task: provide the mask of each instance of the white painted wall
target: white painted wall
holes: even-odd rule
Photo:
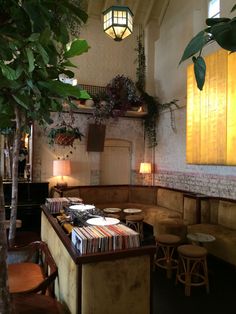
[[[105,34],[102,27],[102,21],[96,18],[90,17],[86,25],[82,29],[80,38],[86,39],[90,47],[91,47],[87,53],[73,59],[74,62],[78,65],[78,69],[75,72],[75,76],[78,80],[78,83],[85,84],[102,86],[106,86],[114,76],[123,74],[135,80],[135,75],[136,68],[134,64],[136,58],[136,54],[135,50],[136,46],[137,28],[134,29],[134,33],[121,42],[116,42]]]
[[[236,184],[236,167],[224,166],[188,165],[185,160],[185,154],[186,146],[185,142],[186,130],[186,67],[192,60],[188,61],[178,66],[179,61],[187,44],[192,37],[205,27],[205,19],[207,15],[207,0],[200,1],[196,0],[191,0],[187,1],[183,0],[171,0],[168,7],[164,18],[160,27],[160,36],[156,42],[155,49],[155,78],[157,94],[162,102],[168,101],[174,98],[179,99],[179,105],[183,108],[175,111],[175,115],[177,131],[175,134],[172,130],[170,123],[170,113],[167,111],[163,112],[159,120],[158,133],[159,144],[156,150],[156,166],[157,170],[156,179],[156,184],[167,185],[178,188],[192,189],[197,186],[195,180],[190,180],[202,174],[205,179],[195,190],[199,192],[210,193],[211,189],[209,185],[212,176],[218,176],[218,185],[212,194],[235,198]],[[228,0],[226,1],[221,1],[223,15],[228,16],[231,9],[235,1]],[[221,178],[229,180],[224,185],[233,186],[234,190],[227,194],[227,190],[221,193],[220,188]],[[205,55],[219,48],[215,43],[203,51]],[[184,174],[185,175],[181,185],[176,176]],[[170,173],[174,173],[172,179]],[[168,172],[168,181],[166,176]],[[164,176],[160,177],[164,172]]]

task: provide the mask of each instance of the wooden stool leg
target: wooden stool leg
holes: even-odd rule
[[[203,263],[203,267],[206,280],[206,291],[208,294],[210,290],[209,287],[209,283],[208,270],[207,263],[207,259],[205,258]]]
[[[185,277],[185,294],[186,296],[190,296],[191,290],[191,276],[192,278],[191,274],[190,265],[190,261],[191,260],[187,259],[187,263]]]

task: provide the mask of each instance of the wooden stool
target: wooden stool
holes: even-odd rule
[[[103,211],[105,215],[105,216],[113,218],[120,219],[120,214],[122,210],[119,208],[104,208]]]
[[[178,261],[178,260],[173,257],[173,255],[178,244],[180,243],[181,239],[179,236],[171,234],[160,234],[156,239],[156,243],[157,247],[155,264],[159,267],[167,270],[167,278],[171,278],[172,271],[173,269],[177,269]]]
[[[179,281],[185,285],[185,295],[190,296],[192,286],[197,286],[206,285],[206,290],[209,294],[209,282],[208,277],[207,260],[206,258],[207,254],[207,250],[203,247],[197,245],[193,245],[189,244],[187,245],[183,245],[179,246],[177,250],[179,254],[179,261],[177,273],[176,278],[176,283]]]
[[[141,215],[128,215],[125,217],[126,221],[126,225],[131,228],[133,229],[140,234],[140,238],[142,241],[143,237],[143,223],[144,217]]]

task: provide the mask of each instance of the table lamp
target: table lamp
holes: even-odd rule
[[[69,160],[54,160],[53,163],[53,176],[60,176],[60,182],[58,179],[56,187],[65,187],[67,186],[67,182],[66,181],[65,182],[63,177],[65,176],[69,176],[71,173],[71,161]]]
[[[150,178],[149,176],[147,177],[146,178],[145,174],[151,174],[152,172],[152,170],[151,163],[146,162],[142,162],[141,164],[140,162],[140,166],[139,173],[140,173],[144,175],[143,180],[144,178],[144,183],[149,185],[150,184],[149,180],[150,182]]]

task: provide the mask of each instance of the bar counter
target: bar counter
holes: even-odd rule
[[[72,243],[70,238],[63,229],[56,219],[48,210],[45,206],[42,206],[41,231],[41,239],[47,243],[53,257],[58,267],[58,277],[55,284],[55,293],[58,300],[67,305],[72,314],[102,314],[106,313],[119,314],[150,314],[152,311],[152,302],[151,298],[152,282],[151,278],[153,259],[155,251],[155,246],[143,246],[136,248],[80,255]]]

